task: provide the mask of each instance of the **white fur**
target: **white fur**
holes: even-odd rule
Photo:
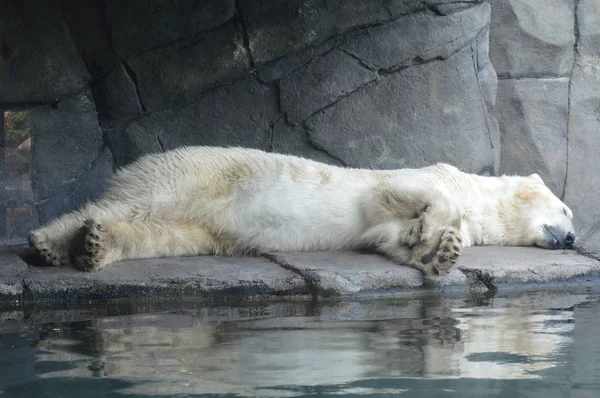
[[[218,253],[234,254],[247,252],[340,250],[372,247],[399,262],[410,264],[430,274],[432,265],[423,263],[420,258],[427,253],[435,256],[433,275],[443,274],[446,266],[456,260],[462,235],[462,246],[479,245],[529,245],[548,246],[544,225],[555,225],[566,232],[573,232],[571,211],[546,187],[537,175],[526,177],[485,177],[464,173],[452,166],[440,164],[420,169],[405,169],[384,171],[335,167],[297,157],[240,148],[188,147],[164,153],[145,156],[117,173],[102,198],[33,232],[29,241],[51,263],[74,263],[84,269],[96,269],[123,259]],[[453,248],[450,256],[440,259],[438,255],[449,248]]]

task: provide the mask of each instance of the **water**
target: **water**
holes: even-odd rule
[[[454,298],[435,296],[389,300],[313,303],[269,303],[214,305],[191,303],[158,307],[124,304],[71,310],[31,309],[23,313],[19,309],[0,314],[0,397],[117,397],[158,396],[203,397],[213,396],[318,397],[600,397],[600,307],[597,294],[578,294],[538,292],[514,297],[484,297]]]

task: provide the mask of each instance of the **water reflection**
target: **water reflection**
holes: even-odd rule
[[[239,394],[251,396],[344,395],[396,395],[416,388],[406,380],[494,379],[499,380],[539,379],[545,377],[543,372],[565,362],[565,354],[571,345],[574,326],[574,305],[585,301],[589,297],[569,295],[541,309],[527,300],[521,305],[513,300],[495,299],[481,306],[461,300],[408,300],[378,303],[342,303],[318,308],[314,316],[277,317],[242,321],[207,321],[192,315],[176,314],[119,316],[78,322],[45,325],[33,339],[37,378],[49,380],[104,378],[126,382],[118,391],[122,394],[165,395],[182,394]],[[364,384],[369,380],[393,380],[406,381],[372,385]],[[453,389],[441,386],[440,391]]]

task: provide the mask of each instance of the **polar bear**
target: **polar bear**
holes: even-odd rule
[[[207,254],[237,255],[273,251],[316,251],[370,248],[401,264],[409,265],[422,271],[426,277],[435,278],[445,275],[457,261],[462,247],[477,245],[508,245],[537,246],[550,249],[570,248],[575,238],[571,210],[547,188],[537,173],[527,177],[513,176],[487,177],[464,173],[452,166],[442,163],[419,169],[375,170],[337,167],[298,157],[243,148],[185,147],[163,153],[146,155],[117,172],[101,198],[32,232],[29,237],[30,245],[50,265],[72,264],[83,271],[95,271],[120,260]]]

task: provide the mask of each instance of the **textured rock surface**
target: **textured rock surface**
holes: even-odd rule
[[[193,0],[177,0],[165,2],[150,0],[143,0],[132,3],[115,0],[104,0],[106,21],[116,53],[123,57],[154,48],[168,45],[170,43],[219,26],[234,17],[235,0],[204,0],[200,2]]]
[[[377,73],[361,65],[359,60],[339,50],[334,50],[321,57],[318,57],[309,62],[306,66],[295,71],[281,80],[280,86],[281,94],[281,107],[289,122],[295,124],[305,119],[317,111],[334,102],[340,98],[356,90],[377,78]]]
[[[208,256],[195,258],[180,258],[165,260],[151,260],[127,262],[99,273],[84,273],[68,268],[33,268],[22,280],[28,295],[34,300],[47,301],[59,301],[67,299],[83,300],[130,297],[168,297],[174,295],[210,298],[219,297],[236,297],[296,295],[300,296],[308,294],[304,282],[299,276],[276,265],[263,258],[249,258],[213,257]]]
[[[193,103],[184,107],[165,110],[137,120],[128,126],[123,132],[125,143],[111,143],[112,148],[120,146],[127,151],[124,155],[125,161],[135,160],[136,156],[148,152],[145,148],[166,150],[185,145],[242,146],[266,149],[269,144],[270,134],[264,95],[261,85],[252,77],[216,89]]]
[[[586,234],[578,238],[575,243],[575,247],[577,251],[584,254],[589,255],[597,259],[600,259],[600,220],[592,226]]]
[[[274,253],[268,257],[278,264],[299,274],[322,296],[333,296],[343,294],[351,294],[361,292],[388,291],[392,289],[412,289],[420,287],[423,281],[421,273],[415,269],[400,266],[378,255],[349,252],[310,252],[306,253]]]
[[[270,61],[324,40],[330,37],[344,33],[358,27],[383,23],[406,13],[421,11],[426,7],[424,3],[404,0],[396,1],[376,0],[367,2],[359,0],[344,1],[340,0],[295,0],[284,2],[273,0],[257,2],[250,0],[239,0],[242,17],[248,33],[249,48],[257,65]]]
[[[174,101],[197,96],[218,83],[231,80],[239,77],[250,68],[248,56],[243,48],[242,33],[234,22],[210,31],[203,35],[175,43],[167,47],[162,47],[143,53],[131,58],[128,62],[138,81],[141,100],[146,107],[151,110],[168,106]]]
[[[126,121],[142,113],[142,107],[139,99],[136,93],[136,87],[134,82],[123,64],[117,64],[98,80],[93,87],[94,98],[98,111],[98,118],[99,122],[102,127],[110,127],[121,122]]]
[[[545,79],[528,79],[506,79],[499,82],[496,110],[500,129],[503,133],[501,139],[501,174],[513,175],[538,173],[555,194],[560,196],[563,191],[567,168],[567,126],[569,78]]]
[[[494,160],[491,135],[473,61],[471,47],[466,47],[443,62],[437,61],[404,69],[392,74],[382,76],[376,81],[353,94],[342,99],[306,120],[306,127],[312,142],[348,165],[380,168],[421,167],[440,161],[449,162],[466,171],[479,172],[493,167]],[[450,94],[460,92],[459,96]]]
[[[570,0],[519,0],[515,1],[495,0],[489,0],[493,7],[491,29],[491,60],[499,76],[512,78],[519,77],[560,77],[569,75],[573,64],[574,26],[574,2]]]
[[[412,268],[395,264],[379,255],[353,252],[274,253],[259,257],[224,257],[206,256],[126,261],[94,273],[86,273],[65,267],[50,267],[28,266],[16,253],[32,264],[37,263],[29,250],[18,246],[14,252],[0,250],[0,300],[24,299],[38,302],[130,298],[156,299],[161,298],[179,299],[188,295],[204,299],[217,297],[234,299],[286,297],[304,298],[341,297],[364,295],[374,296],[444,289],[496,290],[514,288],[516,284],[540,289],[540,284],[562,284],[566,286],[585,277],[591,280],[600,270],[600,261],[569,251],[551,251],[533,248],[511,247],[477,247],[465,249],[456,267],[438,283],[424,285],[422,275]]]
[[[0,104],[17,103],[51,102],[82,89],[88,82],[89,76],[68,27],[64,21],[59,3],[55,0],[44,0],[40,1],[30,0],[11,0],[3,2],[0,14]]]
[[[112,158],[110,152],[105,150],[101,130],[99,126],[95,108],[91,93],[87,91],[59,101],[55,107],[41,106],[32,109],[30,113],[31,128],[35,133],[32,148],[32,183],[35,188],[38,210],[45,215],[40,215],[42,222],[71,209],[78,207],[88,199],[99,194],[105,180],[112,172]]]

